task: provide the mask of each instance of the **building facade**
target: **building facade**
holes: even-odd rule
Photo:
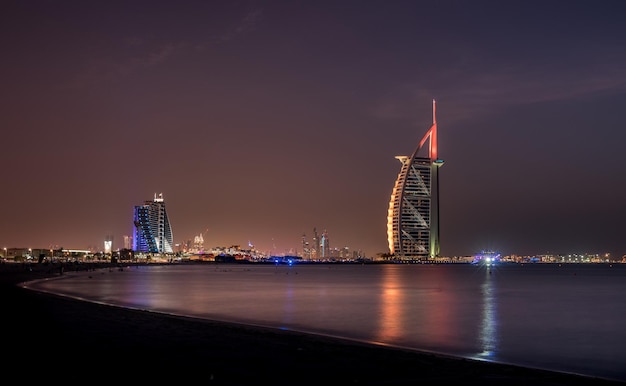
[[[173,236],[162,193],[158,195],[155,193],[153,201],[145,201],[143,205],[135,206],[133,223],[134,225],[133,250],[136,252],[161,254],[166,253],[173,253]]]
[[[388,212],[387,231],[389,250],[395,259],[406,260],[426,260],[438,257],[440,252],[439,229],[439,184],[438,170],[444,161],[438,158],[437,139],[436,104],[433,99],[433,124],[421,140],[418,147],[411,156],[395,156],[402,164],[401,168],[392,191]],[[428,155],[419,154],[428,141]]]

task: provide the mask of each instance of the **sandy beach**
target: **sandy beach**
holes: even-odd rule
[[[19,283],[67,274],[68,266],[63,274],[58,266],[3,263],[0,267],[0,293],[3,303],[2,323],[4,334],[0,364],[22,382],[61,380],[68,383],[153,381],[185,383],[197,382],[221,385],[253,385],[262,384],[281,385],[338,384],[373,385],[446,385],[464,383],[487,385],[620,385],[625,383],[601,379],[501,364],[496,364],[386,347],[293,332],[172,316],[80,301],[24,289]]]

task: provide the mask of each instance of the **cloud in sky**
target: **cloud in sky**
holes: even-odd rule
[[[415,79],[394,87],[380,100],[374,109],[374,116],[383,119],[395,119],[412,116],[418,109],[417,104],[431,98],[445,100],[447,112],[446,120],[449,124],[479,117],[486,113],[503,107],[518,106],[536,103],[576,99],[601,94],[614,93],[618,94],[626,91],[626,68],[620,64],[626,62],[626,52],[618,52],[613,47],[604,52],[594,54],[607,60],[588,60],[584,58],[574,62],[561,61],[540,64],[506,63],[500,66],[476,63],[461,68],[444,64],[436,70],[417,74]]]
[[[120,38],[119,41],[114,40],[107,43],[116,48],[103,51],[93,50],[83,69],[79,69],[77,74],[69,83],[71,88],[82,88],[96,84],[119,81],[151,67],[160,65],[176,56],[188,55],[190,51],[203,52],[218,44],[224,44],[253,32],[262,20],[263,14],[262,10],[257,8],[250,10],[241,10],[242,14],[231,21],[231,25],[225,25],[221,31],[214,31],[212,36],[202,39],[198,37],[191,37],[187,40],[182,40],[176,35],[159,38],[136,35]],[[210,24],[214,21],[206,20]]]

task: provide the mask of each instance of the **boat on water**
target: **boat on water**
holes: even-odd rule
[[[474,256],[472,264],[491,265],[498,264],[501,260],[501,254],[494,251],[489,250],[487,251],[482,251]]]

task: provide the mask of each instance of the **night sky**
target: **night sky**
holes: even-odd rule
[[[470,255],[489,248],[505,254],[596,253],[626,254],[626,2],[620,1],[66,1],[3,1],[0,14],[1,140],[0,247],[103,249],[106,235],[114,235],[113,249],[123,248],[123,235],[132,235],[133,208],[162,192],[177,244],[202,233],[206,247],[254,244],[255,248],[277,254],[301,252],[301,239],[327,230],[331,247],[361,250],[369,257],[388,252],[386,230],[388,201],[401,164],[394,156],[411,154],[432,123],[432,99],[436,99],[440,157],[446,162],[440,169],[441,255]]]

